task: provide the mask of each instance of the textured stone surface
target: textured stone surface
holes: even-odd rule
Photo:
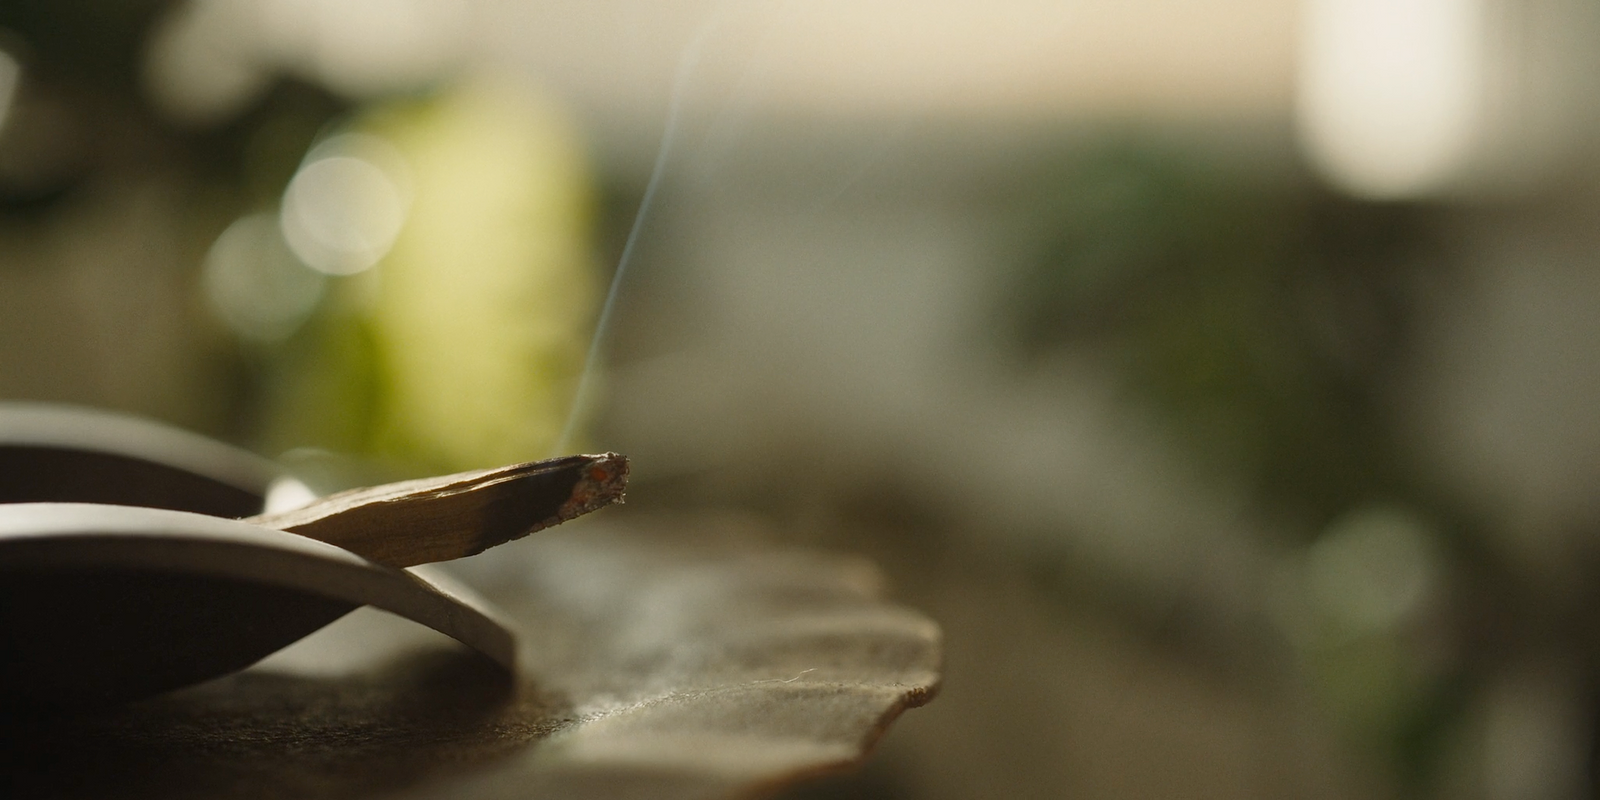
[[[901,710],[928,701],[939,682],[939,630],[928,618],[885,601],[879,572],[860,559],[762,545],[748,528],[709,521],[665,521],[619,513],[604,521],[579,522],[459,563],[456,572],[506,609],[524,633],[521,678],[512,682],[457,643],[404,620],[364,609],[240,674],[138,704],[85,717],[9,718],[0,728],[0,794],[10,797],[272,797],[701,798],[756,794],[796,777],[849,764],[862,756]]]

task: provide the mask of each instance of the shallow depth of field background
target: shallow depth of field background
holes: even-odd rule
[[[735,519],[779,541],[865,553],[884,566],[902,599],[936,616],[947,632],[947,684],[939,700],[900,719],[864,771],[795,788],[791,797],[1574,798],[1594,795],[1600,672],[1600,95],[1600,9],[1582,0],[1002,0],[708,1],[313,0],[9,0],[0,7],[0,398],[82,403],[154,417],[259,450],[322,486],[542,458],[564,448],[620,450],[635,459],[627,515]],[[581,379],[607,286],[629,253],[595,370]]]

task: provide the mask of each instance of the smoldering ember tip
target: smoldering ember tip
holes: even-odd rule
[[[623,500],[630,466],[627,457],[610,452],[596,455],[574,455],[483,470],[356,489],[328,496],[298,509],[246,518],[248,522],[303,535],[342,547],[375,562],[400,567],[450,560],[471,555]]]

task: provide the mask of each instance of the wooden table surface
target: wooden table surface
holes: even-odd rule
[[[455,798],[705,798],[756,795],[802,777],[859,761],[900,711],[929,701],[939,684],[940,632],[926,616],[886,601],[880,573],[866,560],[770,545],[744,524],[706,519],[664,519],[618,512],[603,519],[581,520],[452,565],[454,572],[507,611],[522,634],[521,674],[512,680],[471,650],[418,625],[368,608],[360,610],[246,671],[153,700],[77,716],[16,717],[0,720],[0,794],[7,797],[182,798],[370,797]]]

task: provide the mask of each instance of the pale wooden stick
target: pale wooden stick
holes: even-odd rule
[[[247,522],[291,532],[333,544],[381,564],[403,567],[462,558],[622,500],[629,468],[626,457],[613,453],[576,455],[485,470],[356,489],[328,496],[299,509],[245,518]]]

